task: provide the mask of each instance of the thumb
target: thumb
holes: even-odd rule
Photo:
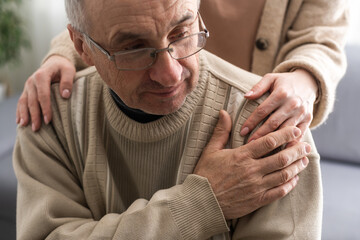
[[[225,110],[221,110],[219,114],[219,119],[212,136],[207,146],[207,148],[210,152],[214,152],[218,150],[220,150],[224,148],[228,141],[230,132],[231,130],[232,124],[230,116]]]

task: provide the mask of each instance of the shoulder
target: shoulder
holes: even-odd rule
[[[102,102],[98,100],[100,96],[101,98],[103,91],[104,87],[104,83],[101,79],[99,75],[94,67],[91,67],[78,72],[77,73],[74,79],[71,96],[69,99],[65,99],[60,96],[59,85],[58,83],[52,85],[51,100],[51,105],[53,112],[53,123],[55,126],[60,128],[68,126],[74,126],[76,122],[76,124],[84,124],[90,111],[97,108],[96,104],[102,104]],[[96,99],[98,101],[94,102],[92,99]]]
[[[239,134],[242,126],[245,121],[256,108],[264,101],[268,94],[266,94],[258,99],[254,100],[247,100],[244,96],[262,77],[241,69],[208,52],[204,51],[201,56],[201,63],[211,77],[209,77],[210,81],[214,81],[220,82],[227,87],[224,95],[226,99],[222,108],[228,112],[232,120],[233,126],[232,131],[232,135],[229,146],[234,147],[238,147],[246,143],[248,137],[243,137]]]
[[[84,97],[84,96],[93,92],[101,91],[103,86],[103,82],[98,74],[95,67],[90,67],[76,73],[73,84],[72,91],[70,99],[63,99],[60,95],[59,87],[60,87],[59,83],[52,84],[51,86],[52,94],[51,92],[52,100],[52,105],[65,105],[79,100]]]
[[[89,67],[77,72],[75,76],[74,82],[75,82],[79,79],[84,78],[96,78],[98,74],[96,69],[93,65],[92,67]]]
[[[238,89],[243,92],[248,92],[262,77],[252,73],[244,70],[228,62],[205,50],[204,49],[201,53],[200,57],[202,65],[206,68],[206,70],[216,78],[221,81],[229,85]]]

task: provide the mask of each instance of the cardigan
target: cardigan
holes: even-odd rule
[[[348,0],[265,0],[264,7],[259,21],[256,35],[254,40],[253,49],[249,71],[262,76],[270,72],[278,73],[289,72],[297,68],[305,69],[316,79],[320,90],[318,99],[314,106],[313,118],[310,127],[315,128],[325,121],[328,115],[332,112],[336,94],[336,87],[346,71],[346,58],[344,50],[349,22],[349,11]],[[236,16],[233,11],[227,19],[226,13],[221,13],[216,9],[217,5],[224,4],[222,0],[212,0],[210,1],[202,1],[201,13],[206,25],[208,19],[218,19],[208,26],[210,31],[212,44],[208,50],[220,57],[235,64],[237,56],[241,56],[242,52],[236,47],[229,49],[229,45],[235,46],[243,37],[240,33],[245,32],[236,25],[228,24],[227,21],[236,22]],[[238,1],[228,0],[226,9],[240,9],[244,1]],[[226,41],[222,36],[227,36]]]
[[[131,120],[117,107],[107,87],[93,66],[77,73],[72,99],[66,100],[60,96],[57,83],[52,86],[53,121],[48,125],[43,125],[37,133],[32,132],[31,127],[19,127],[14,152],[14,167],[18,182],[17,217],[17,239],[225,239],[321,239],[322,193],[319,160],[310,132],[305,133],[305,140],[312,145],[308,167],[299,174],[300,179],[295,189],[285,197],[238,219],[226,222],[207,178],[192,174],[197,162],[210,138],[218,119],[219,110],[224,109],[228,111],[233,121],[232,133],[228,146],[234,148],[244,145],[248,137],[239,136],[240,129],[245,120],[264,98],[254,101],[245,100],[244,95],[261,77],[242,70],[204,50],[200,54],[200,70],[198,85],[187,97],[185,102],[179,110],[152,122],[143,124]]]

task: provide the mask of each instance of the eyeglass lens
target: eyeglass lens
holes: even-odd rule
[[[116,65],[118,69],[144,69],[150,66],[155,62],[157,54],[154,54],[157,50],[153,48],[148,48],[144,49],[139,49],[137,52],[136,50],[129,53],[115,55],[115,59]],[[199,32],[201,33],[193,34],[175,41],[169,44],[168,51],[172,58],[177,59],[182,59],[190,56],[196,53],[202,49],[205,45],[206,41],[206,37],[204,32]]]

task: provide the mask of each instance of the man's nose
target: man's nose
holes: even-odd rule
[[[168,51],[162,51],[157,54],[157,58],[156,61],[153,66],[149,69],[150,75],[151,80],[155,81],[159,83],[163,86],[165,87],[169,87],[176,86],[181,80],[182,73],[183,69],[183,66],[176,60],[171,57]]]

